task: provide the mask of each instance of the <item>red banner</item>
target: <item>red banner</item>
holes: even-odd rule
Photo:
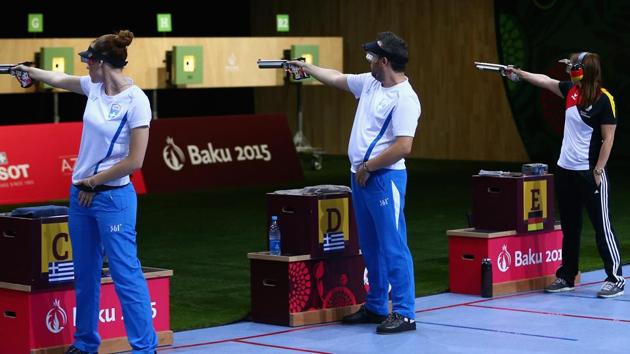
[[[47,291],[33,293],[0,289],[0,305],[13,316],[0,317],[0,328],[6,339],[2,345],[1,353],[27,353],[33,349],[59,346],[72,344],[76,328],[76,308],[75,289],[70,289]],[[126,336],[122,310],[112,282],[101,285],[98,331],[103,340]],[[153,325],[157,332],[170,330],[169,277],[147,278],[151,301]]]
[[[146,184],[149,192],[192,191],[227,186],[281,183],[303,179],[301,167],[292,140],[286,116],[278,114],[269,115],[250,115],[165,119],[154,122],[151,129],[151,136],[143,169]]]
[[[302,170],[292,140],[286,116],[276,115],[223,116],[157,120],[152,122],[149,144],[143,169],[134,173],[132,180],[137,193],[172,191],[192,191],[227,186],[281,183],[303,179]],[[82,125],[79,121],[70,123],[0,126],[0,204],[15,204],[67,199],[72,173],[79,149]]]
[[[531,233],[489,237],[487,233],[480,232],[476,234],[468,229],[452,230],[448,232],[449,254],[449,287],[452,292],[479,295],[481,287],[481,265],[482,259],[488,257],[492,263],[492,284],[504,283],[530,280],[554,275],[556,270],[562,263],[562,230],[557,230]]]
[[[43,202],[53,200],[67,200],[69,193],[72,173],[79,149],[82,125],[79,121],[71,123],[0,126],[0,204],[12,204],[36,202]],[[143,181],[142,175],[139,170],[132,179],[137,192],[141,194],[146,192]]]
[[[526,279],[554,274],[556,270],[562,264],[562,232],[559,230],[535,234],[521,235],[514,237],[505,237],[492,240],[489,245],[489,256],[493,263],[493,282],[502,282],[520,279]]]

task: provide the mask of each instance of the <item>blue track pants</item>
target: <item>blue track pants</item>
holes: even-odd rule
[[[110,271],[122,308],[127,336],[134,353],[153,353],[157,345],[157,337],[152,324],[152,313],[148,288],[137,256],[136,233],[136,224],[137,198],[132,183],[124,187],[96,193],[89,208],[83,207],[78,204],[79,189],[73,186],[70,195],[69,228],[71,239],[75,272],[76,304],[76,321],[75,346],[83,351],[97,352],[100,342],[98,331],[102,259],[103,248],[108,258]],[[120,322],[121,316],[117,315],[115,320]]]
[[[393,311],[411,319],[415,319],[415,288],[413,268],[413,261],[407,243],[406,225],[404,215],[405,196],[407,177],[406,170],[395,170],[383,169],[372,173],[365,187],[360,187],[352,173],[352,200],[358,228],[360,246],[368,271],[369,291],[366,302],[366,306],[370,311],[382,315],[389,314],[388,297],[389,283],[392,288],[392,295]]]

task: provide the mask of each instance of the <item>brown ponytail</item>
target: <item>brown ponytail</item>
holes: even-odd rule
[[[602,81],[601,76],[601,70],[600,59],[598,53],[589,53],[585,55],[582,61],[583,69],[583,77],[578,83],[581,96],[581,99],[578,106],[583,109],[592,105],[598,98],[601,93],[601,85]],[[576,62],[579,54],[573,54],[571,57],[572,62]]]

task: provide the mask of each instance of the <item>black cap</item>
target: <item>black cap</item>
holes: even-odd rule
[[[371,52],[382,57],[386,57],[391,60],[396,62],[403,63],[403,64],[408,62],[408,58],[405,56],[401,56],[387,51],[378,44],[378,40],[373,42],[369,42],[362,45],[364,51]]]
[[[88,59],[100,60],[104,61],[117,68],[123,68],[127,63],[127,61],[110,57],[108,55],[101,53],[97,51],[90,45],[87,50],[77,53],[83,59],[90,60]]]
[[[378,45],[377,41],[373,41],[375,42],[369,42],[362,45],[364,51],[371,52],[375,54],[379,54],[379,52],[381,52],[385,54],[388,54]]]

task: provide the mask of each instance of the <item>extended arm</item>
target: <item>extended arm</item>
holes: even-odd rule
[[[17,65],[15,69],[27,72],[32,79],[45,83],[54,87],[63,89],[80,94],[84,94],[80,82],[80,77],[59,72],[44,70],[37,68],[21,65]]]
[[[509,71],[510,70],[518,75],[521,79],[534,85],[548,90],[552,92],[563,99],[564,97],[559,87],[559,81],[542,74],[531,73],[517,68],[509,67]]]
[[[289,64],[299,66],[303,68],[305,72],[324,84],[330,86],[335,87],[342,90],[350,91],[347,81],[346,75],[336,70],[332,69],[324,68],[320,67],[300,61],[290,61]]]

